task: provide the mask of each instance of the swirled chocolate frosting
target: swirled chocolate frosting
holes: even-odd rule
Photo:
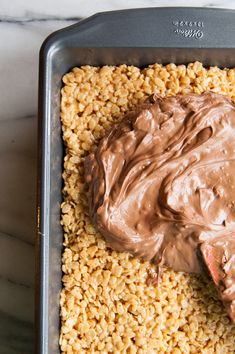
[[[162,266],[170,267],[177,271],[193,272],[197,273],[201,271],[200,261],[197,255],[197,247],[204,242],[230,233],[235,227],[235,106],[231,99],[223,95],[208,92],[200,95],[192,94],[162,98],[156,95],[126,115],[121,123],[113,127],[101,141],[96,150],[85,159],[85,178],[89,186],[89,203],[90,213],[95,226],[104,236],[112,248],[119,251],[126,251]]]

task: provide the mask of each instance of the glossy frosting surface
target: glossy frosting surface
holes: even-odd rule
[[[235,106],[228,97],[212,93],[205,93],[201,95],[192,94],[163,98],[156,96],[151,97],[149,101],[127,114],[121,123],[113,128],[101,141],[96,151],[88,156],[85,161],[85,178],[89,186],[89,199],[90,213],[95,226],[104,236],[112,248],[121,251],[128,251],[135,255],[151,260],[159,266],[167,266],[177,271],[200,272],[201,268],[197,253],[198,244],[224,235],[234,229],[235,213]]]

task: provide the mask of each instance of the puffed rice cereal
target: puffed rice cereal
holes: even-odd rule
[[[102,236],[94,230],[89,217],[87,202],[87,187],[84,183],[84,170],[83,165],[84,157],[96,148],[99,141],[110,127],[121,120],[125,112],[143,101],[154,92],[164,96],[194,92],[199,94],[208,90],[228,95],[235,100],[235,69],[221,69],[217,67],[205,68],[199,61],[186,65],[166,65],[154,64],[142,69],[128,65],[95,67],[87,66],[75,68],[63,77],[63,83],[61,105],[61,117],[64,143],[66,148],[63,177],[64,181],[62,212],[62,223],[64,231],[64,249],[62,261],[63,279],[63,288],[61,294],[61,326],[60,345],[62,353],[128,353],[132,354],[171,353],[175,354],[186,353],[220,354],[235,353],[235,326],[231,324],[218,297],[212,281],[204,276],[196,276],[191,274],[177,273],[171,270],[165,271],[159,286],[147,285],[146,280],[153,266],[126,253],[118,253],[108,248]]]

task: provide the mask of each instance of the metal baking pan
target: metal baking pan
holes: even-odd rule
[[[59,296],[61,288],[61,261],[63,233],[60,224],[60,205],[62,198],[63,143],[61,135],[60,112],[60,91],[62,84],[61,77],[75,66],[87,64],[96,66],[105,65],[130,64],[142,67],[154,62],[163,63],[186,63],[198,60],[203,62],[205,66],[214,65],[222,67],[235,67],[235,11],[222,9],[188,8],[180,8],[152,8],[117,11],[97,14],[74,25],[56,32],[49,36],[43,44],[40,53],[39,92],[39,158],[38,181],[38,220],[36,244],[36,353],[45,354],[59,353],[59,332],[60,328],[59,305]]]

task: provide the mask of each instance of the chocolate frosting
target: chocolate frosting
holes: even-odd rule
[[[104,236],[112,248],[119,251],[128,251],[135,255],[154,262],[160,266],[166,266],[178,271],[199,273],[202,269],[196,251],[199,244],[231,232],[235,224],[235,106],[229,97],[213,93],[205,93],[200,95],[192,94],[163,98],[155,95],[147,102],[127,114],[119,125],[114,126],[101,141],[96,151],[88,156],[85,161],[85,178],[89,186],[89,204],[91,217],[96,227]]]

